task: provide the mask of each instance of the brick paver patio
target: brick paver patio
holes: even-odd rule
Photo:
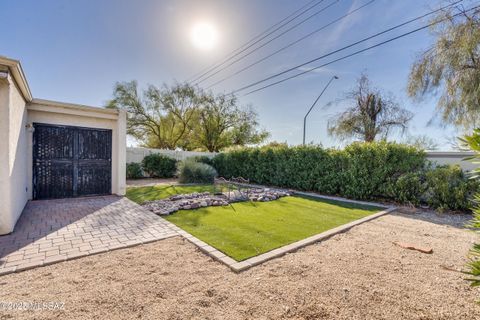
[[[178,235],[165,220],[146,210],[126,198],[114,196],[54,200],[32,201],[28,203],[12,234],[0,236],[0,275],[85,256],[154,241]]]

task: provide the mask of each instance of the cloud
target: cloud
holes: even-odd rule
[[[342,41],[342,37],[345,33],[348,30],[364,18],[364,13],[368,8],[368,6],[355,12],[351,15],[341,20],[335,25],[334,29],[325,36],[322,37],[322,47],[324,50],[328,50],[332,48]],[[345,13],[347,13],[358,8],[366,3],[358,0],[354,0],[349,8]],[[317,42],[318,44],[318,37]]]

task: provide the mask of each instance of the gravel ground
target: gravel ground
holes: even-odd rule
[[[112,252],[0,277],[0,301],[64,302],[64,311],[0,311],[1,319],[205,319],[463,319],[480,319],[480,305],[474,302],[480,299],[480,289],[472,289],[459,271],[464,267],[467,252],[478,237],[472,232],[441,222],[448,217],[437,216],[433,220],[431,214],[396,214],[386,216],[353,228],[348,232],[237,274],[201,253],[192,245],[178,237],[142,246]],[[404,249],[392,244],[393,240],[433,247],[434,253],[430,255]]]
[[[176,178],[143,178],[141,179],[128,179],[127,182],[127,187],[151,186],[153,186],[161,184],[168,184],[166,185],[174,184],[178,184],[178,179]]]

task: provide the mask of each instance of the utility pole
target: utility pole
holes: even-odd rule
[[[316,99],[306,114],[304,118],[303,129],[303,145],[305,145],[306,131],[306,121],[307,117],[310,113],[320,98],[323,94],[334,79],[339,79],[338,76],[334,75],[329,81]]]

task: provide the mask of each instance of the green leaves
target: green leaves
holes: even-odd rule
[[[440,112],[441,119],[446,123],[467,128],[474,126],[480,119],[479,107],[480,95],[480,40],[480,14],[478,10],[467,12],[461,7],[456,6],[449,10],[443,12],[434,19],[441,22],[430,31],[436,38],[435,43],[427,50],[419,56],[412,66],[410,73],[408,85],[408,93],[412,98],[419,99],[429,94],[435,94],[438,90],[441,94],[437,107]],[[464,10],[461,15],[454,17],[459,10]]]
[[[146,155],[142,161],[142,167],[145,172],[151,177],[160,178],[170,178],[174,176],[176,169],[176,160],[167,156],[162,155],[154,153],[155,154]]]
[[[424,153],[413,147],[393,143],[380,142],[376,143],[354,143],[343,150],[327,149],[312,145],[289,147],[285,145],[267,146],[259,148],[244,148],[221,154],[214,158],[214,165],[223,177],[241,176],[261,184],[273,185],[301,190],[313,190],[321,193],[339,195],[358,199],[389,198],[394,198],[395,180],[403,174],[420,170],[424,165],[425,157]]]
[[[160,88],[150,85],[139,95],[136,81],[129,82],[119,82],[115,85],[113,99],[107,102],[106,107],[110,108],[123,109],[127,111],[127,133],[140,141],[144,146],[153,148],[193,150],[197,149],[215,152],[228,147],[262,143],[268,136],[268,132],[258,129],[257,113],[251,108],[239,107],[236,96],[221,94],[216,96],[188,84],[176,84],[171,87],[164,86]]]
[[[245,148],[220,154],[213,159],[213,165],[223,177],[242,176],[256,183],[317,192],[357,199],[386,199],[415,205],[427,204],[434,208],[453,210],[468,210],[472,204],[471,199],[474,192],[478,190],[478,183],[468,179],[458,166],[432,168],[428,167],[424,152],[412,146],[383,142],[353,143],[343,150],[325,149],[318,146],[301,146],[289,147],[285,145],[267,146],[259,148]]]
[[[466,273],[473,277],[467,279],[471,282],[472,286],[480,286],[480,244],[475,244],[471,252],[471,259],[469,265],[468,263],[469,271]],[[465,136],[462,140],[465,144],[469,146],[471,150],[475,152],[475,156],[471,158],[477,163],[480,158],[480,129],[475,129],[471,135]],[[477,230],[477,232],[480,231],[480,209],[479,205],[480,197],[480,193],[477,193],[474,198],[475,207],[473,208],[474,216],[472,220],[468,226]],[[475,168],[473,177],[478,180],[478,176],[480,173],[480,168]]]

